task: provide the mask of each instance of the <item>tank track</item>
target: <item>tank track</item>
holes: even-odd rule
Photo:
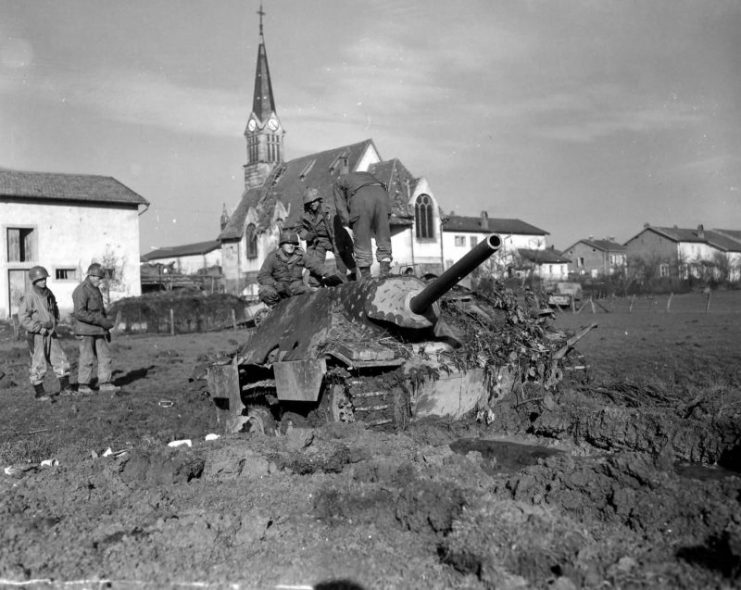
[[[352,403],[355,421],[361,422],[369,427],[376,428],[404,429],[408,425],[411,415],[409,394],[406,389],[399,384],[390,383],[388,379],[378,378],[351,377],[346,381],[349,397]]]

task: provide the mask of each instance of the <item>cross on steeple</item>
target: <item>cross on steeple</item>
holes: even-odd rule
[[[263,7],[262,2],[261,2],[259,10],[257,12],[260,18],[259,23],[259,33],[262,38],[263,35],[263,17],[265,14]]]

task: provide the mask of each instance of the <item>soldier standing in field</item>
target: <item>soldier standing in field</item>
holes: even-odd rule
[[[107,317],[102,294],[99,287],[105,275],[103,268],[99,263],[92,263],[88,269],[86,279],[76,287],[73,293],[75,328],[75,333],[79,341],[78,382],[78,393],[88,395],[94,393],[90,386],[93,367],[97,357],[98,388],[102,392],[114,392],[121,389],[112,383],[112,360],[109,346],[110,338],[110,329],[114,327],[114,321]]]
[[[370,269],[372,262],[371,237],[376,237],[376,258],[380,264],[380,277],[388,276],[392,259],[392,252],[389,220],[391,212],[390,200],[385,185],[369,172],[350,172],[342,175],[336,180],[334,187],[335,209],[343,226],[352,229],[355,261],[361,278],[371,277]]]
[[[29,279],[32,285],[22,298],[18,314],[21,326],[26,330],[31,354],[31,364],[29,374],[31,384],[34,389],[35,399],[39,401],[48,401],[52,398],[44,389],[44,376],[50,363],[60,383],[60,395],[70,395],[69,374],[70,366],[56,334],[56,328],[59,321],[59,313],[55,296],[47,286],[48,271],[42,266],[34,266],[29,271]]]

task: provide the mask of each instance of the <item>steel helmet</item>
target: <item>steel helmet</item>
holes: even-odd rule
[[[35,283],[40,280],[48,278],[49,274],[47,270],[42,266],[33,266],[29,271],[28,275],[31,282]]]
[[[304,206],[318,200],[322,200],[322,196],[316,188],[311,187],[306,189],[303,195],[303,204]]]
[[[104,278],[105,274],[102,266],[98,263],[92,263],[88,268],[87,275],[91,276],[95,276],[100,278]]]
[[[285,243],[290,243],[298,246],[299,242],[298,236],[295,231],[288,230],[281,230],[279,245],[283,245]]]

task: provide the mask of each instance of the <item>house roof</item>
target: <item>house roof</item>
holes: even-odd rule
[[[671,227],[648,226],[628,241],[633,240],[641,234],[647,231],[651,231],[660,235],[674,242],[697,243],[706,244],[723,251],[741,251],[741,242],[727,235],[727,231],[735,231],[733,230],[724,230],[722,233],[716,230],[704,230],[699,227],[694,229]]]
[[[518,251],[523,260],[539,264],[569,263],[571,260],[563,255],[561,252],[552,248],[545,249],[518,249]]]
[[[361,142],[303,156],[278,165],[271,173],[262,187],[245,190],[239,203],[219,237],[220,240],[237,239],[241,238],[246,217],[250,207],[258,212],[260,229],[265,229],[270,223],[278,200],[290,211],[287,219],[283,221],[286,228],[298,226],[303,210],[302,199],[304,190],[309,187],[316,188],[324,197],[324,203],[334,209],[333,185],[340,173],[342,161],[346,158],[350,170],[355,170],[362,157],[370,148],[376,149],[371,138]],[[392,202],[392,223],[404,225],[411,222],[408,200],[416,181],[405,167],[397,159],[371,165],[370,171],[388,186]]]
[[[169,247],[159,248],[141,256],[140,259],[143,262],[150,262],[148,261],[177,257],[200,255],[204,255],[220,248],[221,244],[218,240],[213,240],[196,243]]]
[[[549,235],[549,232],[536,227],[519,219],[493,218],[482,216],[475,217],[455,216],[448,216],[443,222],[443,230],[451,232],[473,232],[480,233],[485,232],[503,234],[538,235]]]
[[[141,205],[149,205],[148,201],[112,177],[92,175],[34,172],[0,169],[0,197],[8,197],[18,199],[37,199],[59,201],[71,201],[97,203],[107,203]]]
[[[723,235],[732,239],[738,242],[741,242],[741,230],[731,230],[714,228],[713,231]]]
[[[606,252],[623,252],[626,250],[625,246],[611,240],[606,239],[602,240],[588,239],[583,239],[576,242],[564,251],[568,251],[580,243],[584,244],[589,247]]]

